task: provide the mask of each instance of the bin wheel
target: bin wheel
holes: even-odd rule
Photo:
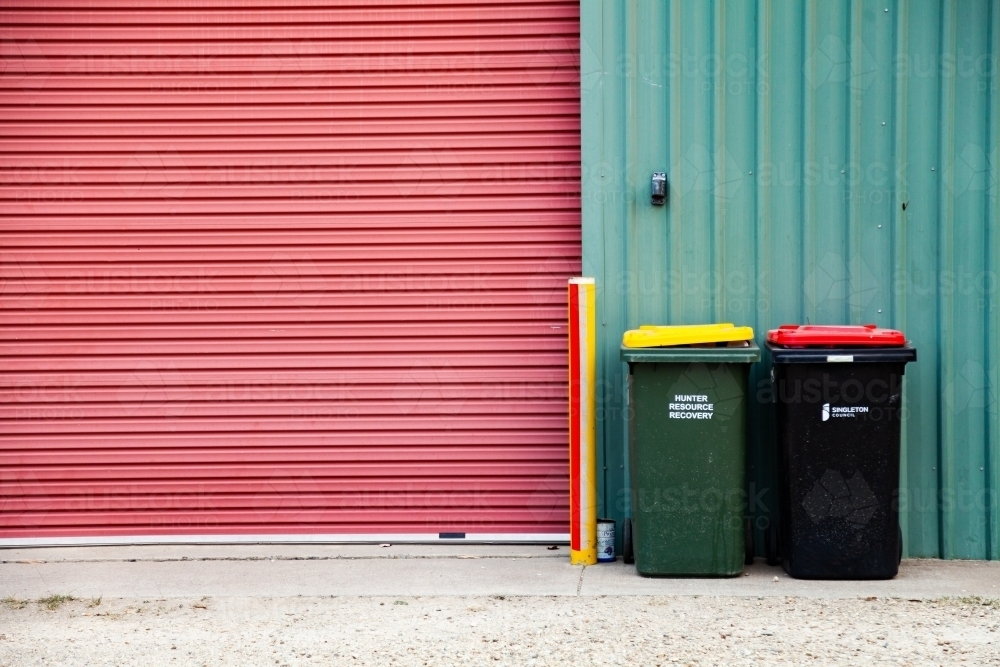
[[[752,565],[755,557],[755,538],[752,520],[749,516],[745,520],[745,565]]]
[[[903,553],[903,535],[901,525],[898,529],[898,558],[897,565],[901,564]]]
[[[777,527],[773,522],[769,522],[765,530],[765,545],[766,561],[769,566],[776,566],[780,564]]]
[[[632,525],[632,520],[626,518],[623,522],[623,562],[627,564],[633,564],[635,561],[633,548]]]

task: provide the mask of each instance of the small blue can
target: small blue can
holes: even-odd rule
[[[597,556],[598,562],[613,562],[616,560],[615,551],[615,521],[610,519],[597,519]]]

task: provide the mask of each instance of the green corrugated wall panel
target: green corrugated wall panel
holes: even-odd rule
[[[988,510],[986,522],[989,533],[988,543],[991,555],[996,559],[1000,553],[1000,501],[997,497],[1000,493],[1000,391],[1000,311],[996,299],[987,299],[986,320],[987,339],[984,369],[987,373],[984,384],[992,389],[984,399],[988,437],[985,444],[987,473],[986,482],[988,488],[994,491],[994,501]],[[986,222],[987,234],[984,245],[987,258],[987,275],[1000,276],[1000,85],[996,81],[996,68],[1000,67],[1000,11],[995,3],[991,8],[990,46],[993,57],[994,74],[990,92],[990,121],[986,145],[991,147],[989,155],[988,196],[990,200],[988,218]],[[1000,291],[1000,285],[995,281],[993,288]]]
[[[919,348],[919,362],[907,368],[903,446],[902,519],[908,555],[1000,559],[1000,425],[997,408],[1000,383],[1000,202],[1000,0],[582,0],[583,200],[585,270],[598,278],[600,305],[600,434],[603,513],[619,519],[628,513],[625,374],[616,352],[622,331],[643,323],[691,323],[726,320],[754,325],[761,342],[765,331],[785,322],[874,323],[903,329]],[[774,455],[766,359],[752,374],[751,450],[748,457],[753,515],[767,518],[776,509]],[[648,205],[650,173],[667,170],[670,187],[668,207]]]

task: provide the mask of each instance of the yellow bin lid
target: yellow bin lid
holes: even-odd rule
[[[665,326],[643,325],[637,330],[626,331],[623,337],[623,346],[631,348],[635,348],[690,345],[752,340],[754,336],[752,327],[737,327],[730,323],[719,323],[717,324]]]

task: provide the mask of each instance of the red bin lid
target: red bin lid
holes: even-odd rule
[[[905,347],[906,341],[904,334],[897,330],[880,328],[873,324],[859,326],[829,325],[784,325],[768,331],[767,340],[773,344],[788,347]]]

